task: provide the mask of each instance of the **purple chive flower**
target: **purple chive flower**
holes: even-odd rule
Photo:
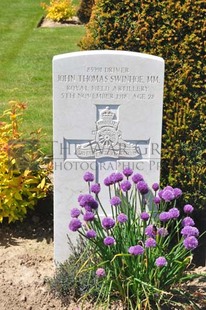
[[[79,201],[80,206],[85,207],[85,205],[90,205],[90,203],[94,201],[94,200],[93,196],[89,194],[84,194],[86,195],[80,195],[78,199]]]
[[[94,177],[93,173],[89,172],[86,172],[83,177],[83,178],[86,182],[90,182],[94,181]]]
[[[144,252],[144,248],[140,245],[134,245],[136,246],[131,246],[128,250],[129,253],[136,256],[137,255],[142,255]]]
[[[162,257],[158,257],[155,262],[155,265],[158,267],[162,267],[167,266],[167,261],[165,257],[161,256]]]
[[[178,209],[174,207],[174,208],[169,209],[168,213],[170,214],[170,218],[173,219],[177,219],[180,215],[180,213]]]
[[[163,190],[163,191],[168,190],[173,191],[174,190],[172,186],[167,185]]]
[[[92,209],[96,210],[98,207],[98,203],[94,198],[93,201],[91,201],[90,205]]]
[[[111,236],[106,236],[108,237],[104,238],[104,241],[103,241],[106,246],[109,246],[114,245],[115,241],[115,239]]]
[[[95,238],[96,237],[96,233],[92,228],[90,231],[89,229],[86,233],[86,237],[89,239]]]
[[[161,236],[162,237],[164,237],[168,235],[168,230],[166,228],[162,227],[157,229],[157,234]]]
[[[80,220],[76,218],[75,218],[71,220],[69,224],[69,229],[74,232],[78,230],[78,229],[82,227],[82,224]]]
[[[171,216],[169,212],[161,212],[159,215],[159,220],[163,222],[166,222],[170,220]]]
[[[152,225],[148,225],[145,229],[145,235],[149,237],[155,237],[157,232],[156,229],[156,227],[155,226],[151,224]]]
[[[117,196],[113,196],[115,197],[111,198],[110,203],[112,206],[116,206],[120,205],[121,201],[121,199]]]
[[[158,195],[162,200],[162,195],[164,191],[163,190],[159,190]]]
[[[173,189],[172,190],[168,189],[164,190],[163,189],[162,197],[161,197],[165,202],[169,202],[173,200],[175,197],[175,195]]]
[[[84,195],[85,194],[80,194],[78,197],[78,202],[80,202]]]
[[[93,221],[95,217],[95,214],[92,212],[87,211],[84,215],[83,217],[84,221]]]
[[[98,202],[89,194],[85,194],[87,195],[84,195],[80,201],[80,206],[84,207],[87,211],[91,211],[91,209],[95,209],[95,211],[98,207]]]
[[[137,173],[138,174],[134,174],[132,177],[132,181],[136,184],[140,181],[143,181],[143,176],[141,174]]]
[[[70,214],[72,218],[77,218],[81,213],[81,212],[78,208],[75,208],[71,209],[71,210]]]
[[[129,191],[131,187],[131,185],[130,181],[127,180],[123,181],[120,185],[121,189],[125,192]]]
[[[109,177],[110,181],[111,179],[112,184],[122,181],[123,179],[124,178],[122,173],[118,172],[114,173],[112,173]]]
[[[188,204],[186,204],[183,208],[184,212],[187,214],[188,214],[192,213],[194,209],[192,205]]]
[[[117,173],[112,173],[109,177],[109,178],[112,183],[112,184],[116,183],[116,176],[115,178],[116,174]]]
[[[153,200],[155,204],[160,204],[161,200],[161,198],[157,196],[156,197],[155,196]]]
[[[95,194],[99,194],[99,193],[101,189],[100,184],[92,184],[90,187],[91,192]]]
[[[123,174],[119,172],[115,173],[113,178],[115,183],[120,182],[123,180]]]
[[[145,247],[148,248],[157,246],[156,245],[156,243],[155,239],[154,239],[150,237],[151,238],[146,239],[145,243]]]
[[[181,230],[181,234],[182,234],[184,238],[191,236],[193,236],[198,237],[199,235],[199,231],[196,227],[190,226],[183,226],[185,227]]]
[[[106,177],[104,180],[104,185],[109,186],[113,184],[113,181],[109,178],[111,177]]]
[[[123,176],[122,173],[118,172],[117,172],[115,176],[115,181],[118,182],[122,181],[123,180]]]
[[[120,213],[117,217],[118,222],[121,223],[125,223],[128,219],[127,215],[123,213]]]
[[[152,188],[155,192],[159,189],[159,184],[157,183],[153,183]]]
[[[150,191],[149,190],[147,183],[144,181],[139,181],[137,184],[137,188],[142,195],[145,194],[146,194]]]
[[[195,225],[194,221],[191,217],[187,216],[189,217],[185,217],[182,221],[182,226],[194,226]]]
[[[87,205],[84,206],[84,207],[86,211],[92,212],[92,210],[91,206]]]
[[[114,227],[115,223],[114,219],[108,217],[104,217],[106,218],[103,218],[102,222],[102,226],[106,229],[112,229],[110,228]]]
[[[182,190],[178,188],[174,188],[174,192],[175,198],[179,198],[182,194]]]
[[[105,277],[106,274],[104,268],[98,268],[96,271],[96,276],[100,278]]]
[[[191,250],[195,249],[198,245],[198,240],[193,236],[188,236],[190,237],[186,237],[183,242],[184,246],[187,250]]]
[[[149,219],[150,215],[146,212],[143,212],[140,214],[140,218],[145,221],[147,221]]]
[[[127,177],[131,176],[133,174],[133,170],[131,168],[127,167],[123,170],[123,174]]]

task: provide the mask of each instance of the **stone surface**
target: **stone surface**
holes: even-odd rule
[[[128,166],[142,174],[149,185],[159,181],[163,97],[164,65],[163,59],[155,56],[131,52],[115,51],[87,51],[54,56],[53,62],[54,143],[54,196],[55,212],[54,225],[55,261],[61,262],[68,258],[69,250],[67,243],[67,233],[74,241],[77,234],[69,232],[68,225],[70,218],[70,209],[77,206],[77,198],[79,194],[87,191],[87,187],[82,178],[86,171],[94,172],[97,182],[102,182],[105,177],[112,172],[119,171]],[[103,202],[106,195],[103,191]]]

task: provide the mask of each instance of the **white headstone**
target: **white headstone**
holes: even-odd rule
[[[87,193],[87,184],[83,181],[83,176],[86,171],[94,172],[97,181],[102,183],[103,179],[112,172],[119,171],[128,166],[137,172],[141,173],[149,185],[159,181],[162,120],[164,70],[164,60],[159,57],[139,53],[119,51],[98,51],[78,52],[54,56],[53,63],[54,142],[54,227],[55,261],[62,262],[68,258],[69,252],[67,234],[74,241],[78,235],[67,230],[70,219],[70,209],[77,206],[77,199],[80,193]]]

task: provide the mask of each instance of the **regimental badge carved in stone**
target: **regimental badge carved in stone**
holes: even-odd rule
[[[140,155],[136,146],[137,145],[124,141],[122,138],[121,132],[119,129],[119,122],[116,118],[115,112],[111,111],[109,107],[107,107],[101,111],[99,120],[96,121],[96,130],[94,131],[95,139],[87,143],[82,144],[78,144],[76,150],[76,155],[80,158],[100,158],[104,157],[119,158],[129,158],[136,157]]]

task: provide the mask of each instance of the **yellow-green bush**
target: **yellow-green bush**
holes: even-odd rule
[[[53,21],[64,22],[72,18],[75,14],[75,8],[72,4],[72,1],[70,0],[51,0],[49,5],[48,5],[45,3],[41,3],[42,8],[46,11],[46,18],[53,20]]]
[[[19,125],[21,121],[22,110],[25,109],[25,105],[18,102],[12,101],[10,109],[6,110],[0,117],[0,197],[0,222],[2,222],[4,218],[8,218],[8,222],[12,222],[23,219],[27,213],[27,208],[33,208],[37,202],[38,199],[45,197],[50,189],[51,185],[50,181],[48,179],[48,175],[51,170],[49,166],[44,164],[42,153],[39,148],[40,130],[33,132],[29,138],[25,139],[19,129]]]
[[[204,1],[178,0],[151,1],[141,0],[122,0],[118,1],[96,0],[90,21],[87,26],[87,33],[80,43],[81,49],[109,49],[128,50],[156,55],[164,58],[166,64],[164,98],[163,134],[161,179],[163,185],[169,184],[175,186],[179,186],[185,193],[184,200],[195,203],[198,208],[206,207],[206,116],[206,101],[204,95],[204,66],[205,54],[204,50],[205,30],[205,8]]]
[[[94,4],[94,0],[81,0],[80,5],[77,11],[77,15],[80,21],[80,22],[85,24],[89,22],[91,16],[92,8]]]

